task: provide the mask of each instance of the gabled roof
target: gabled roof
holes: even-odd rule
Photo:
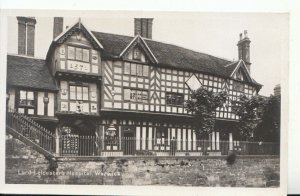
[[[64,31],[53,40],[54,43],[62,43],[70,36],[74,33],[74,32],[79,31],[83,32],[85,35],[91,42],[94,46],[94,47],[99,49],[103,49],[103,47],[95,37],[80,21],[76,23],[69,28]]]
[[[246,77],[248,82],[253,82],[253,79],[252,79],[248,70],[243,60],[240,59],[240,60],[235,63],[232,64],[234,65],[227,66],[231,71],[232,69],[231,75],[230,73],[230,77],[233,77],[236,72],[240,69],[242,69],[244,74],[245,74]]]
[[[144,39],[149,48],[157,59],[159,67],[160,66],[184,70],[196,71],[214,74],[216,75],[228,77],[231,75],[224,66],[232,62],[230,61],[202,53],[197,52],[177,46],[147,39]],[[134,38],[134,37],[106,33],[91,31],[103,46],[105,55],[109,57],[119,57],[122,52],[129,44]]]
[[[141,46],[141,47],[147,55],[148,57],[152,62],[153,63],[158,63],[158,62],[157,58],[156,58],[151,50],[143,38],[139,35],[135,36],[134,38],[126,47],[120,54],[119,56],[122,57],[123,57],[123,56],[128,50],[132,48],[136,45],[137,45],[137,44]]]
[[[104,58],[113,58],[120,59],[124,58],[123,55],[138,38],[148,51],[148,55],[155,60],[151,61],[154,65],[168,68],[200,72],[220,76],[226,78],[232,78],[232,73],[238,64],[239,61],[235,62],[227,60],[210,55],[198,52],[174,45],[160,42],[148,39],[144,39],[139,36],[134,37],[100,32],[93,31],[89,31],[80,21],[54,39],[47,54],[47,60],[53,51],[53,43],[62,43],[73,33],[79,29],[87,36],[95,47],[101,49],[101,53]],[[259,86],[262,86],[255,81],[248,75],[250,77],[249,82]]]
[[[58,89],[46,65],[45,60],[19,56],[8,55],[7,58],[7,85],[14,86],[24,87],[28,88],[43,89],[53,91],[59,90]]]

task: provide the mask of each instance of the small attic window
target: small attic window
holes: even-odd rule
[[[236,79],[238,80],[242,80],[243,82],[243,74],[241,69],[239,69],[236,74]]]
[[[135,47],[133,50],[133,59],[136,60],[141,60],[141,50],[140,52],[139,48]]]

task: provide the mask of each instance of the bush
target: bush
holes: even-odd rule
[[[231,153],[227,156],[226,160],[228,165],[233,165],[235,163],[237,155],[235,153]]]

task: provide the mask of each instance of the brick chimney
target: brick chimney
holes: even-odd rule
[[[53,33],[53,39],[55,38],[63,32],[63,17],[54,17]]]
[[[17,17],[18,23],[18,54],[21,55],[34,56],[35,33],[35,29],[36,19],[33,17]]]
[[[274,96],[280,96],[281,94],[281,85],[279,84],[277,84],[274,89]]]
[[[250,74],[251,61],[250,63],[250,39],[249,39],[247,34],[247,30],[244,30],[244,38],[242,33],[239,34],[240,39],[237,45],[238,47],[238,58],[243,60],[245,63]]]
[[[145,38],[152,39],[152,30],[153,18],[135,18],[134,21],[134,34],[135,36],[139,34],[141,36]]]

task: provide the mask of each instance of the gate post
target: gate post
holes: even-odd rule
[[[60,154],[60,139],[59,128],[56,128],[55,131],[55,142],[56,140],[55,145],[56,143],[55,148],[55,152],[56,156],[59,156]]]

